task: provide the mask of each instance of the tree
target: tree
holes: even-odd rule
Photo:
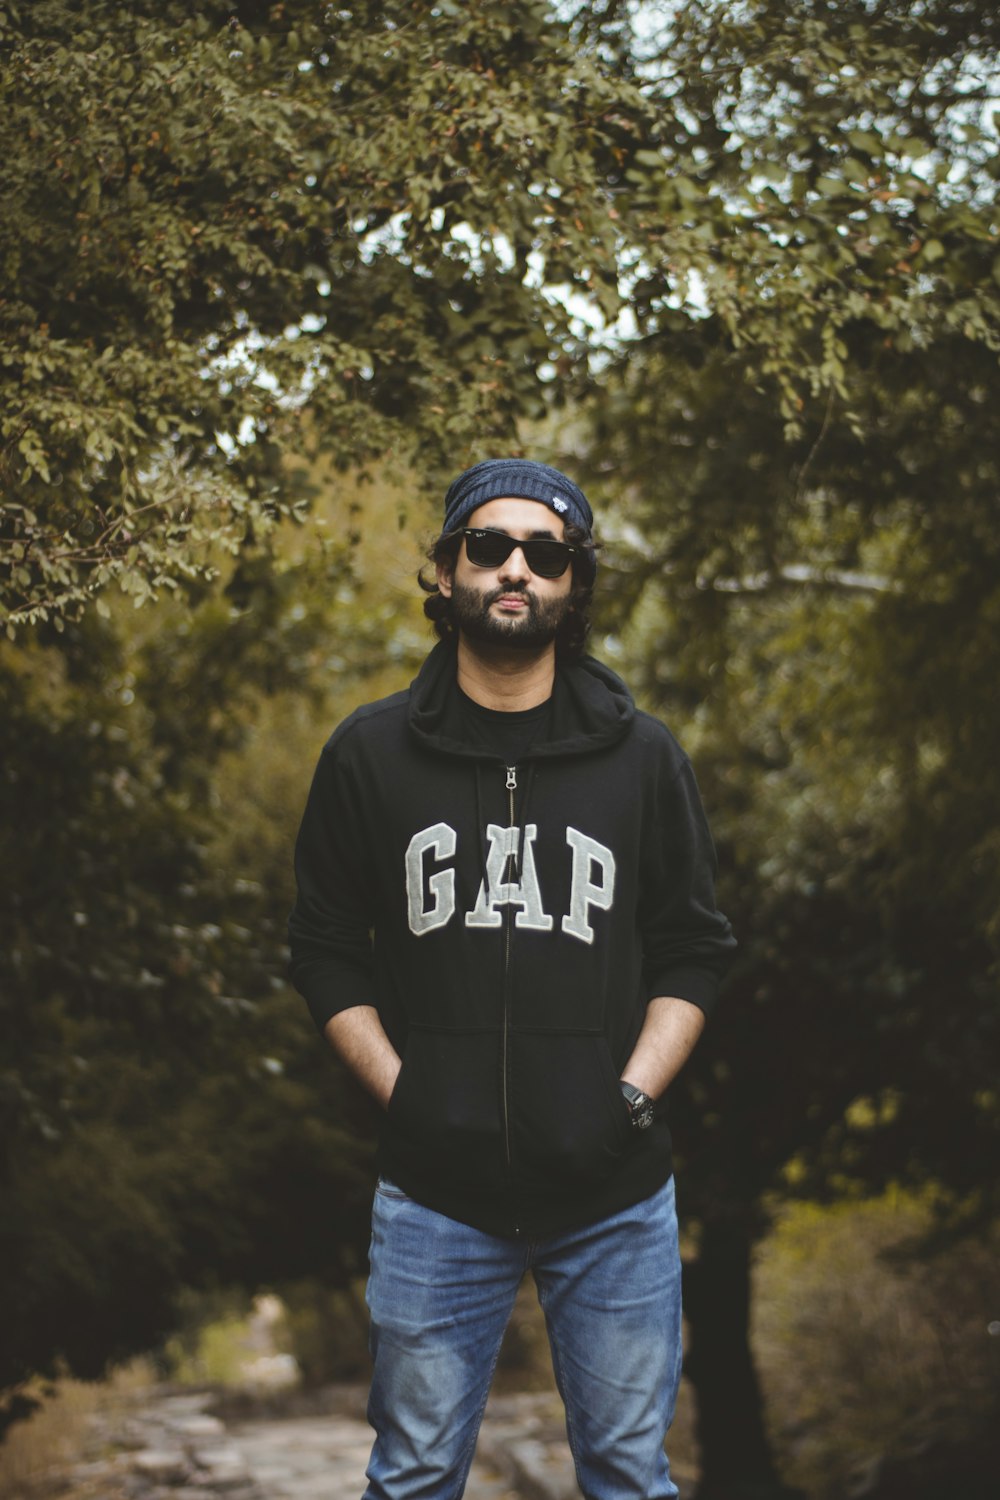
[[[931,339],[944,330],[997,349],[997,247],[990,209],[996,162],[986,117],[998,24],[988,11],[936,0],[918,13],[891,0],[730,7],[716,3],[611,5],[360,3],[328,13],[302,0],[188,7],[94,1],[83,20],[64,0],[8,5],[1,23],[5,52],[3,291],[0,348],[5,382],[0,467],[4,490],[3,600],[9,626],[72,614],[116,584],[138,601],[213,568],[213,546],[265,539],[280,515],[302,511],[276,461],[303,443],[302,408],[316,414],[308,432],[345,464],[417,446],[421,470],[454,472],[456,452],[471,444],[513,442],[516,417],[539,412],[547,384],[589,372],[588,323],[627,312],[648,335],[712,309],[746,357],[747,378],[773,380],[790,426],[817,392],[847,400],[843,330],[861,322],[888,341]]]
[[[545,295],[548,283],[612,295],[618,232],[601,187],[616,142],[643,102],[578,48],[542,0],[468,6],[407,0],[326,10],[304,0],[188,5],[97,0],[81,11],[63,0],[13,1],[0,20],[4,81],[0,336],[3,602],[9,627],[74,615],[114,584],[137,602],[213,572],[220,548],[265,541],[281,517],[303,511],[277,459],[321,442],[342,467],[417,448],[422,465],[453,464],[456,448],[486,438],[510,442],[516,416],[539,409],[543,368],[559,349],[574,350],[566,305]]]
[[[850,339],[866,329],[870,342],[904,349],[953,336],[995,352],[1000,346],[1000,287],[995,209],[997,48],[1000,24],[990,6],[934,0],[918,9],[894,0],[806,0],[791,6],[756,0],[737,9],[714,0],[637,7],[644,26],[631,37],[630,52],[656,120],[627,169],[640,241],[629,276],[628,301],[642,332],[666,334],[708,310],[717,317],[732,348],[742,351],[745,374],[772,389],[791,434],[800,436],[806,403],[828,392],[852,410]]]
[[[785,442],[776,400],[740,381],[738,362],[703,322],[687,350],[676,340],[623,369],[621,388],[606,390],[594,454],[621,487],[620,536],[606,562],[618,599],[618,646],[646,703],[675,726],[695,756],[722,853],[722,901],[743,944],[718,1023],[671,1094],[685,1209],[698,1232],[698,1255],[688,1269],[686,1303],[693,1333],[688,1369],[697,1387],[706,1495],[739,1495],[739,1482],[775,1483],[747,1341],[751,1253],[775,1200],[792,1192],[822,1198],[901,1183],[936,1187],[941,1208],[970,1230],[997,1214],[1000,1120],[994,1083],[1000,1047],[997,1017],[1000,797],[995,758],[998,588],[996,375],[989,363],[944,340],[928,352],[884,353],[855,376],[856,417],[820,411],[797,446]]]
[[[651,239],[632,294],[641,332],[593,396],[589,481],[617,494],[617,612],[608,616],[650,705],[680,727],[697,755],[723,850],[724,901],[744,942],[724,1018],[674,1092],[673,1110],[698,1253],[686,1276],[705,1498],[779,1492],[748,1343],[751,1253],[774,1197],[794,1191],[824,1196],[901,1182],[937,1184],[942,1205],[967,1226],[995,1214],[1000,1121],[994,1084],[1000,1044],[994,1008],[1000,880],[995,708],[997,577],[997,260],[995,124],[996,18],[978,6],[774,5],[664,7],[664,36],[647,41],[645,67],[664,108],[659,165],[643,156],[632,175],[662,233],[659,256]],[[693,143],[701,160],[690,180],[673,181]]]
[[[287,532],[278,550],[249,552],[197,601],[169,601],[138,614],[118,600],[106,621],[94,614],[28,641],[0,644],[4,804],[0,843],[8,879],[0,903],[0,1112],[0,1278],[4,1332],[0,1385],[7,1419],[24,1411],[17,1390],[34,1374],[99,1375],[107,1363],[155,1346],[174,1327],[182,1289],[239,1285],[251,1289],[309,1275],[339,1287],[361,1274],[368,1242],[373,1128],[369,1107],[320,1046],[285,976],[285,922],[292,899],[291,849],[313,762],[334,721],[377,686],[386,650],[377,607],[358,604],[360,575],[390,608],[400,638],[406,616],[392,597],[397,556],[379,543],[302,548],[300,533]],[[336,503],[316,502],[331,534],[345,536],[360,499],[382,537],[393,534],[400,494],[352,484]],[[402,642],[390,671],[407,674],[407,649]]]

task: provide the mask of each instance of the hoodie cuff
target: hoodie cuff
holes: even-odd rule
[[[667,997],[680,999],[695,1005],[708,1017],[715,1008],[721,983],[720,975],[710,971],[688,968],[660,972],[647,977],[646,988],[646,1003],[655,998]]]

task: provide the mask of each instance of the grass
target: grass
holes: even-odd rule
[[[108,1379],[89,1383],[63,1377],[51,1383],[38,1381],[24,1389],[23,1394],[39,1399],[41,1404],[31,1416],[13,1425],[0,1447],[0,1494],[7,1500],[27,1500],[47,1488],[50,1477],[82,1461],[92,1439],[94,1418],[116,1415],[135,1402],[156,1382],[150,1362],[139,1359],[113,1373]]]
[[[802,1486],[813,1500],[842,1500],[858,1476],[884,1460],[918,1450],[934,1441],[958,1446],[996,1423],[1000,1368],[1000,1338],[991,1335],[990,1323],[1000,1302],[1000,1275],[996,1236],[952,1246],[931,1259],[906,1252],[933,1227],[931,1208],[917,1197],[891,1191],[879,1199],[824,1207],[806,1204],[786,1208],[756,1257],[753,1345],[766,1396],[772,1437],[786,1477]]]

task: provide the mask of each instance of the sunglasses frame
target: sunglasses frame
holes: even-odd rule
[[[537,537],[522,540],[499,530],[466,527],[455,533],[465,539],[467,559],[474,566],[490,569],[500,568],[517,548],[521,548],[528,568],[535,576],[552,580],[563,577],[575,557],[585,549],[553,538]],[[493,563],[477,563],[469,551],[469,538],[491,537],[509,544],[503,556]],[[565,556],[565,562],[558,573],[544,572],[532,564],[531,557],[533,550],[539,547],[549,554],[549,549],[558,548],[560,556]]]

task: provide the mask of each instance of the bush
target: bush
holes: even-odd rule
[[[787,1475],[817,1500],[842,1500],[845,1495],[873,1492],[865,1485],[900,1457],[936,1444],[970,1449],[1000,1418],[1000,1340],[988,1331],[1000,1301],[996,1231],[930,1253],[921,1251],[935,1225],[930,1202],[891,1192],[878,1200],[830,1206],[802,1205],[786,1209],[757,1257],[754,1345],[767,1395],[773,1439],[785,1456]]]

